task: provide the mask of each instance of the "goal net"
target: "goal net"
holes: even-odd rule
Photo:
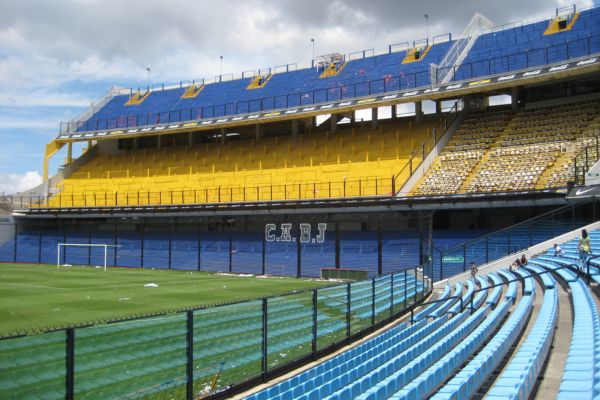
[[[109,253],[108,249],[112,247],[114,248],[121,247],[120,245],[102,244],[92,244],[70,243],[57,243],[57,267],[60,268],[61,264],[61,255],[64,254],[67,247],[73,247],[96,248],[101,248],[103,256],[103,263],[104,271],[106,271],[108,262],[108,253]]]

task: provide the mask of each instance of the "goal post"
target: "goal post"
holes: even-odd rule
[[[87,243],[89,244],[75,243],[57,243],[57,268],[60,268],[61,260],[61,249],[68,247],[99,247],[104,248],[104,271],[108,270],[107,269],[108,259],[108,247],[121,247],[120,245],[102,244],[95,244]]]

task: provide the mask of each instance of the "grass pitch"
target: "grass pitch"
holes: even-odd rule
[[[330,285],[331,282],[290,278],[265,278],[230,276],[191,271],[110,268],[106,271],[91,267],[57,267],[53,265],[21,264],[0,264],[0,336],[23,332],[37,331],[55,327],[62,327],[103,320],[115,320],[143,314],[154,313],[278,294],[295,290],[299,291]],[[143,287],[152,282],[159,287]]]

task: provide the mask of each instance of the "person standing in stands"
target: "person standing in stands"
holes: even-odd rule
[[[578,247],[581,264],[581,268],[585,268],[585,265],[591,252],[590,238],[589,237],[586,229],[582,229],[581,233],[581,237],[579,241]]]
[[[472,279],[475,279],[477,272],[478,274],[478,269],[475,262],[473,260],[470,265],[470,270]]]

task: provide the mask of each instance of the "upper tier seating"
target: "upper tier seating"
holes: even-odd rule
[[[568,180],[573,179],[573,160],[598,132],[598,125],[600,121],[600,101],[585,101],[577,103],[522,110],[513,114],[509,111],[491,111],[484,113],[479,112],[468,116],[434,163],[412,192],[416,195],[431,195],[480,192],[489,192],[551,188],[565,186]]]
[[[181,98],[186,89],[182,88],[171,89],[152,92],[148,98],[139,105],[125,106],[130,95],[117,95],[80,127],[81,131],[108,129],[119,127],[147,125],[186,120],[193,120],[210,117],[252,112],[264,109],[274,109],[318,103],[343,98],[359,97],[374,93],[425,86],[430,83],[429,63],[439,63],[453,42],[446,42],[433,45],[420,61],[407,64],[401,64],[408,51],[402,51],[349,61],[338,75],[321,79],[319,70],[310,68],[275,74],[262,89],[246,90],[253,78],[240,79],[224,82],[207,84],[197,97],[185,99]]]
[[[437,121],[427,121],[413,129],[408,121],[391,121],[380,125],[380,131],[367,128],[340,130],[334,134],[321,134],[265,138],[260,141],[232,141],[225,145],[215,144],[123,151],[118,154],[99,154],[61,183],[60,194],[51,198],[49,205],[53,207],[162,204],[297,199],[384,195],[392,195],[392,179],[407,163],[409,155],[431,134]],[[419,163],[420,155],[415,160]]]
[[[485,34],[479,37],[455,75],[453,80],[460,80],[512,71],[559,62],[567,59],[579,57],[600,52],[600,8],[593,8],[580,13],[572,29],[549,35],[543,35],[550,21],[548,20]]]
[[[402,63],[410,50],[350,60],[337,75],[321,79],[321,71],[310,68],[272,74],[262,88],[247,90],[254,77],[207,84],[196,97],[182,98],[187,87],[153,91],[141,104],[126,106],[131,95],[117,95],[86,121],[80,121],[79,131],[100,130],[190,120],[311,104],[344,98],[358,97],[370,94],[425,86],[431,84],[429,67],[431,63],[439,64],[454,41],[433,44],[418,62]],[[549,35],[543,35],[550,20],[492,32],[481,35],[454,76],[454,81],[517,70],[560,61],[600,52],[600,7],[581,12],[572,29]]]

